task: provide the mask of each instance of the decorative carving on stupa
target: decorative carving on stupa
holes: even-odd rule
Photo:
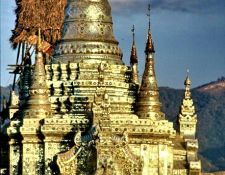
[[[57,154],[57,164],[59,167],[60,173],[63,175],[80,174],[84,173],[89,174],[93,174],[96,169],[96,156],[95,141],[96,137],[95,133],[95,129],[93,126],[87,134],[82,133],[79,129],[74,136],[74,143],[75,145],[70,149],[68,151]]]
[[[60,42],[57,47],[55,51],[55,55],[53,61],[55,63],[59,61],[62,63],[71,62],[78,62],[82,61],[87,62],[93,62],[93,60],[100,62],[105,61],[118,64],[122,64],[121,58],[122,54],[117,41],[114,36],[112,22],[111,12],[111,8],[107,0],[71,0],[67,6],[65,10],[65,18],[61,44]]]

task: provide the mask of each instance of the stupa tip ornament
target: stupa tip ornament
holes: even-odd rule
[[[147,16],[149,17],[149,24],[148,33],[148,37],[146,45],[145,53],[147,54],[151,53],[155,53],[154,45],[152,37],[151,28],[151,6],[149,3],[148,8],[148,12]]]
[[[145,49],[146,54],[151,53],[155,53],[154,43],[153,42],[151,30],[149,30],[148,33],[148,37],[146,45],[146,51]]]
[[[187,76],[184,82],[185,87],[188,86],[190,87],[192,82],[191,81],[190,77],[189,76],[189,69],[187,69]]]
[[[139,85],[138,70],[138,62],[137,51],[135,41],[135,28],[133,24],[133,27],[131,31],[132,31],[133,35],[133,41],[131,51],[130,61],[132,73],[131,78],[133,83],[137,85]]]
[[[131,52],[130,61],[131,65],[133,65],[137,63],[138,63],[137,55],[137,51],[135,41],[135,29],[134,24],[132,30],[133,36],[133,40]]]
[[[36,45],[37,49],[37,52],[41,52],[42,46],[42,45],[41,41],[42,43],[41,38],[41,30],[39,27],[38,32],[38,36],[37,47]]]
[[[123,64],[121,60],[122,56],[122,52],[118,45],[118,42],[115,38],[113,31],[113,25],[111,13],[111,8],[108,0],[71,0],[68,4],[65,10],[66,15],[65,18],[64,27],[62,35],[62,41],[56,48],[54,57],[53,62],[58,62],[67,63],[68,61],[73,62],[78,62],[82,61],[87,62],[100,62],[105,61],[112,62],[118,64]]]
[[[185,86],[191,86],[191,82],[192,83],[190,78],[191,77],[187,76],[184,83]]]
[[[185,99],[190,99],[191,97],[191,82],[192,84],[189,74],[189,70],[187,70],[187,74],[186,78],[184,82],[185,90]]]

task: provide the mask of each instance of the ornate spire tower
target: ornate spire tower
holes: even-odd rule
[[[135,41],[135,29],[134,24],[132,29],[133,35],[133,40],[131,52],[130,61],[132,72],[131,79],[133,84],[134,83],[138,85],[139,84],[138,73],[138,62],[137,51]]]
[[[180,108],[179,121],[179,128],[180,134],[184,136],[186,138],[190,138],[194,139],[196,134],[196,133],[197,115],[195,111],[195,107],[194,107],[192,98],[191,97],[190,87],[191,85],[191,81],[189,77],[188,75],[184,82],[185,87],[185,91],[183,100]]]
[[[113,31],[111,12],[111,8],[109,4],[108,0],[70,0],[65,11],[66,15],[64,25],[63,35],[62,40],[55,51],[55,56],[53,61],[56,62],[67,63],[68,61],[73,62],[81,62],[79,61],[90,62],[96,61],[100,62],[105,61],[118,64],[122,64],[121,58],[122,54],[117,42],[114,36]]]
[[[161,104],[159,98],[159,94],[156,77],[154,65],[154,55],[155,51],[151,32],[150,23],[150,4],[149,7],[149,15],[148,13],[149,19],[149,23],[148,38],[147,40],[145,54],[146,52],[146,59],[145,68],[140,89],[138,100],[138,110],[137,114],[138,114],[140,118],[148,118],[151,120],[160,120],[165,119],[165,115],[161,111]]]
[[[32,79],[32,68],[31,57],[28,46],[27,45],[26,52],[24,58],[24,63],[23,61],[24,66],[23,70],[21,74],[20,86],[21,88],[20,93],[20,97],[21,105],[23,105],[29,97],[29,90],[31,85]]]
[[[37,46],[37,50],[35,64],[34,71],[32,79],[32,84],[30,90],[30,96],[28,100],[25,108],[23,112],[23,118],[24,118],[22,127],[20,129],[23,139],[22,143],[23,143],[22,169],[22,173],[25,174],[40,175],[44,174],[44,152],[43,137],[41,133],[41,126],[43,123],[43,119],[48,118],[51,114],[51,110],[50,103],[48,99],[48,88],[46,84],[46,77],[45,72],[44,61],[41,49],[41,35],[39,29],[39,37]]]
[[[26,107],[24,111],[24,117],[25,119],[32,118],[42,119],[47,118],[51,115],[50,108],[50,103],[48,97],[48,89],[46,81],[46,75],[45,70],[44,59],[42,53],[41,36],[40,29],[39,32],[39,36],[37,46],[35,65],[33,74],[32,79],[32,84],[30,90],[30,96],[27,102]]]
[[[191,84],[191,80],[190,80],[189,76],[187,76],[184,82],[185,88],[184,97],[180,108],[179,121],[179,135],[176,137],[180,137],[183,138],[183,142],[185,145],[186,151],[186,155],[187,163],[189,168],[188,169],[190,175],[196,175],[201,174],[201,162],[198,157],[198,150],[199,148],[198,141],[196,138],[196,131],[197,117],[191,96],[190,88]]]

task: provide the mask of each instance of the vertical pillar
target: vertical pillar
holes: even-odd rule
[[[11,121],[10,127],[8,128],[7,132],[10,138],[9,147],[9,174],[12,175],[18,175],[22,173],[21,170],[21,162],[22,156],[21,158],[22,153],[22,149],[21,136],[19,132],[20,122],[15,121]]]
[[[45,156],[44,160],[45,164],[45,175],[51,175],[53,174],[52,170],[58,168],[56,164],[56,160],[54,158],[61,152],[67,151],[71,147],[71,143],[73,143],[73,137],[74,125],[70,119],[65,120],[65,119],[53,118],[45,119],[45,122],[41,129],[44,136],[44,150]]]
[[[22,174],[25,175],[43,175],[44,173],[44,147],[42,139],[43,136],[40,133],[40,119],[24,119],[23,125],[24,126],[20,128],[22,136],[23,136],[23,147],[22,170]]]
[[[61,146],[63,138],[63,134],[62,136],[60,132],[59,134],[59,131],[52,132],[52,130],[47,130],[48,126],[50,128],[52,128],[53,124],[52,126],[45,125],[43,128],[43,132],[45,135],[44,145],[45,145],[44,149],[45,155],[45,161],[44,159],[45,165],[45,175],[51,175],[53,174],[52,169],[53,166],[57,166],[53,163],[56,163],[54,159],[56,155],[62,151],[61,148],[63,146]]]

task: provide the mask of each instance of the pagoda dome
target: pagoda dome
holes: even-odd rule
[[[65,18],[64,27],[62,33],[62,40],[57,44],[54,55],[53,62],[58,62],[65,63],[69,61],[72,62],[77,63],[81,61],[88,62],[99,62],[106,61],[112,63],[118,64],[122,64],[121,58],[122,56],[121,50],[118,46],[118,41],[114,38],[113,27],[111,12],[111,8],[108,0],[69,0],[66,8],[65,9]]]

